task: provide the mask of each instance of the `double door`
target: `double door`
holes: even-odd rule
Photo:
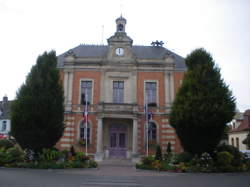
[[[126,158],[127,145],[126,141],[127,137],[127,130],[126,126],[122,125],[111,125],[109,131],[109,156],[112,158]]]

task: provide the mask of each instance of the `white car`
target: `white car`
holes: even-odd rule
[[[245,155],[247,159],[250,159],[250,150],[243,150],[239,151],[241,152]]]

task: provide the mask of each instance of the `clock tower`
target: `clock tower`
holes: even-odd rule
[[[127,21],[126,20],[126,19],[121,16],[120,17],[116,19],[116,31],[114,35],[112,36],[107,40],[108,42],[109,49],[107,59],[108,57],[108,61],[112,62],[117,61],[122,62],[131,61],[132,56],[133,58],[132,51],[132,46],[133,40],[128,36],[127,35],[125,31]]]

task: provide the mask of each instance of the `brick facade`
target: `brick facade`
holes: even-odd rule
[[[161,46],[132,46],[133,40],[127,36],[125,30],[126,20],[121,17],[116,20],[117,30],[113,36],[109,38],[107,46],[95,46],[81,45],[57,57],[64,88],[65,96],[65,122],[66,126],[64,134],[60,141],[56,144],[59,149],[69,149],[72,145],[78,150],[85,151],[85,147],[79,145],[80,133],[80,127],[83,120],[83,112],[84,106],[80,104],[81,98],[81,81],[87,80],[92,81],[92,100],[88,106],[90,134],[90,143],[88,147],[88,153],[95,155],[97,160],[110,157],[119,157],[134,158],[146,154],[145,144],[146,140],[145,117],[145,86],[146,82],[154,82],[156,86],[156,106],[149,106],[149,111],[153,113],[153,118],[149,121],[156,126],[155,134],[151,128],[152,134],[152,140],[155,140],[154,144],[159,144],[165,152],[169,141],[174,152],[181,152],[182,148],[173,128],[169,125],[169,111],[175,95],[182,82],[183,77],[186,69],[183,58]],[[123,103],[113,103],[114,91],[114,81],[120,81],[124,86],[122,91]],[[154,145],[150,145],[149,148],[149,153],[153,154],[155,150]],[[123,27],[118,26],[123,24]]]

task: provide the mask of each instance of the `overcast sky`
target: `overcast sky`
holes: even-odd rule
[[[24,81],[31,67],[35,64],[37,56],[52,49],[56,50],[58,55],[80,44],[107,44],[106,39],[115,33],[115,19],[122,14],[127,20],[126,32],[133,40],[135,45],[150,45],[151,41],[160,40],[165,42],[164,47],[165,47],[184,57],[197,47],[203,47],[210,52],[218,65],[221,69],[222,76],[232,91],[237,100],[237,107],[242,111],[250,108],[250,70],[249,66],[250,58],[250,0],[138,0],[38,0],[0,0],[0,101],[5,94],[11,99],[14,99],[17,90]]]

